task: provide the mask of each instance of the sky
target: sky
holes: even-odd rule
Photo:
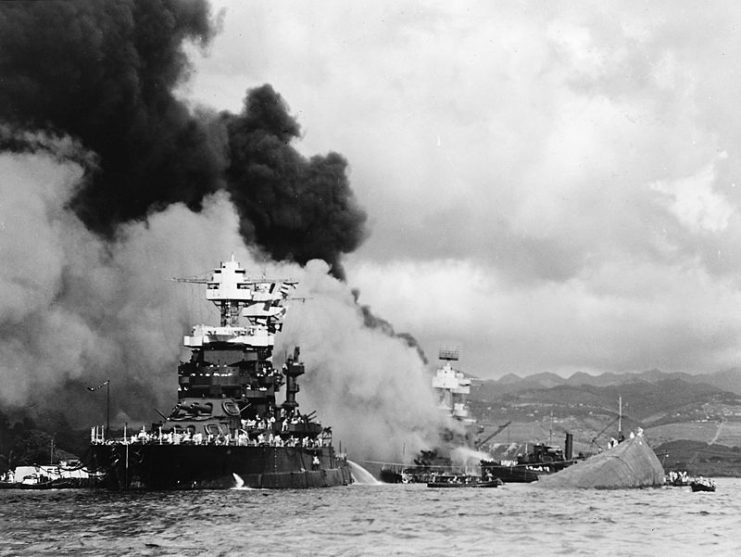
[[[741,170],[741,76],[739,72],[741,7],[732,2],[372,2],[267,2],[242,0],[213,2],[222,29],[206,49],[191,48],[192,74],[177,93],[192,104],[239,112],[247,89],[269,82],[283,96],[303,130],[297,149],[308,154],[336,151],[348,158],[351,186],[369,216],[370,237],[345,260],[347,280],[373,312],[416,338],[432,361],[441,346],[460,347],[460,367],[477,376],[497,378],[508,373],[634,371],[657,368],[667,371],[714,372],[741,363],[741,232],[739,178]]]

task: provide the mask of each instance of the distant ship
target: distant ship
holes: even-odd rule
[[[613,489],[654,487],[665,485],[665,472],[661,463],[643,435],[643,430],[639,428],[625,437],[622,428],[622,396],[619,401],[617,438],[612,438],[606,450],[589,457],[558,473],[540,479],[539,485],[544,487],[559,488],[580,488]]]
[[[663,485],[665,480],[665,472],[658,458],[649,446],[640,428],[636,433],[632,433],[627,439],[615,444],[606,450],[577,463],[560,472],[540,478],[538,484],[543,487],[558,488],[581,488],[612,489],[654,487]]]
[[[573,457],[573,434],[566,433],[565,451],[539,442],[533,446],[532,450],[523,455],[519,455],[516,461],[508,462],[504,461],[482,460],[481,464],[482,472],[487,473],[492,477],[500,479],[506,483],[528,483],[538,481],[540,477],[560,471],[577,461]]]
[[[453,465],[448,453],[452,448],[461,447],[473,448],[473,429],[477,421],[471,417],[467,397],[470,393],[471,379],[453,367],[453,363],[459,359],[459,350],[448,348],[441,348],[438,357],[441,362],[432,379],[432,386],[437,396],[439,410],[450,418],[458,430],[448,429],[442,432],[442,440],[445,446],[441,449],[424,450],[414,459],[414,465],[387,464],[381,468],[380,479],[387,483],[428,483],[435,477],[451,474],[462,474],[466,472]]]
[[[206,297],[220,309],[220,325],[196,325],[183,344],[190,352],[190,359],[178,366],[178,403],[164,420],[140,431],[124,431],[122,438],[112,439],[108,430],[96,427],[91,430],[91,468],[104,471],[104,482],[111,489],[204,489],[241,487],[262,488],[305,488],[349,485],[352,479],[348,460],[334,451],[331,428],[323,426],[314,419],[315,411],[305,415],[299,412],[296,395],[299,391],[297,378],[305,372],[298,347],[279,370],[271,364],[275,334],[281,330],[288,296],[297,283],[286,279],[250,278],[233,256],[206,279],[174,279],[180,282],[203,284],[206,288]],[[276,404],[276,394],[285,383],[285,402]]]
[[[90,474],[83,464],[77,460],[69,461],[61,460],[57,464],[41,465],[31,465],[19,466],[12,470],[9,470],[0,477],[0,489],[14,488],[19,489],[50,489],[96,487],[98,479]]]
[[[485,460],[481,462],[482,470],[488,472],[490,476],[502,479],[505,483],[514,482],[536,482],[545,487],[614,489],[658,486],[664,484],[665,473],[657,457],[646,441],[640,428],[626,439],[622,431],[622,397],[620,397],[618,416],[618,437],[611,439],[609,447],[604,451],[589,457],[580,454],[574,459],[573,452],[573,435],[566,433],[565,451],[542,444],[535,444],[533,451],[524,456],[519,456],[517,462],[505,463]]]

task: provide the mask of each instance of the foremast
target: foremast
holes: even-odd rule
[[[471,380],[462,373],[453,368],[453,362],[459,361],[459,350],[443,348],[439,350],[439,359],[443,364],[437,369],[432,381],[432,385],[438,395],[439,407],[448,414],[456,421],[462,422],[468,426],[476,421],[471,418],[467,398],[470,393]]]
[[[247,424],[273,422],[279,419],[289,419],[298,412],[295,395],[299,390],[296,378],[305,372],[297,347],[280,370],[274,368],[272,358],[276,333],[282,330],[289,295],[298,282],[288,279],[256,278],[247,276],[246,270],[233,257],[212,271],[209,278],[175,278],[174,281],[206,285],[206,298],[219,309],[219,325],[200,324],[193,327],[191,334],[184,337],[184,346],[191,351],[190,360],[181,363],[178,369],[178,404],[168,418],[168,426],[177,426],[199,433],[205,426],[210,433],[216,435],[233,435],[240,430],[247,430]],[[275,394],[287,382],[286,400],[279,409],[276,405]],[[315,430],[319,424],[308,424],[305,419],[301,422]]]

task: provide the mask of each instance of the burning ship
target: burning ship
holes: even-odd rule
[[[465,448],[474,449],[473,436],[476,420],[471,417],[467,397],[470,393],[471,380],[452,366],[459,358],[458,349],[448,348],[440,348],[438,356],[441,363],[432,379],[432,386],[438,398],[438,409],[450,419],[451,426],[440,432],[440,441],[442,446],[431,450],[422,450],[418,456],[414,458],[414,465],[408,465],[393,463],[385,463],[380,472],[380,479],[387,483],[426,483],[434,476],[453,473],[465,473],[462,466],[454,466],[449,453],[456,448]]]
[[[343,455],[335,453],[331,432],[314,419],[315,411],[305,415],[299,412],[296,395],[299,391],[297,378],[305,372],[298,347],[279,370],[271,363],[275,334],[281,330],[288,296],[297,283],[289,280],[252,279],[233,257],[214,271],[210,279],[174,279],[179,281],[206,285],[206,297],[220,309],[219,326],[197,325],[183,341],[191,359],[178,365],[178,402],[170,414],[147,430],[129,432],[124,427],[123,438],[112,439],[104,428],[92,428],[91,433],[91,467],[104,471],[105,484],[111,489],[189,489],[246,487],[259,488],[302,488],[347,485],[352,482],[349,463]],[[285,401],[276,404],[276,394],[285,384]]]

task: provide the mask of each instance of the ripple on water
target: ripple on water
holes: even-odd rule
[[[323,490],[267,492],[255,490],[129,494],[72,490],[52,492],[0,492],[0,555],[200,555],[206,552],[221,555],[245,555],[245,551],[263,557],[282,555],[322,556],[329,555],[490,555],[494,553],[513,555],[531,554],[532,547],[548,548],[548,554],[573,555],[618,555],[687,554],[689,548],[696,555],[741,555],[741,541],[737,541],[738,517],[741,513],[741,480],[720,478],[717,493],[699,495],[683,488],[616,492],[568,491],[551,492],[524,485],[509,485],[493,490],[430,490],[422,485],[353,486]]]

